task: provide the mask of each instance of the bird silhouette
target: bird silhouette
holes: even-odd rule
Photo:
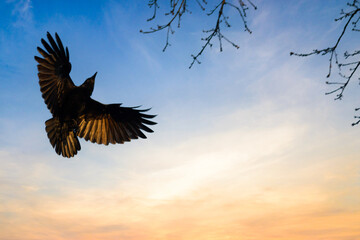
[[[75,156],[81,148],[78,137],[82,138],[93,143],[103,144],[107,145],[110,144],[123,143],[132,139],[143,138],[147,138],[142,131],[149,132],[154,132],[147,125],[153,125],[157,123],[150,121],[156,115],[150,115],[143,113],[150,109],[145,109],[141,110],[136,107],[122,107],[120,103],[116,104],[103,104],[91,98],[94,87],[95,79],[97,72],[80,86],[76,86],[70,77],[71,66],[68,48],[64,47],[57,33],[55,33],[56,42],[48,31],[47,36],[48,42],[41,38],[41,42],[45,50],[37,46],[38,51],[43,57],[34,56],[37,63],[40,90],[45,102],[53,117],[45,122],[45,129],[50,142],[57,154],[61,155],[68,158]]]

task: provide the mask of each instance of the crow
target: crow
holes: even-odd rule
[[[36,48],[42,57],[35,56],[34,58],[38,63],[37,67],[39,80],[40,90],[45,102],[53,117],[45,122],[47,135],[52,146],[58,155],[69,158],[75,156],[81,148],[78,137],[83,138],[87,141],[89,140],[93,143],[103,144],[108,145],[108,144],[123,143],[132,139],[143,138],[147,138],[142,131],[149,132],[154,132],[146,125],[153,125],[157,123],[149,120],[156,116],[145,114],[149,109],[145,109],[141,110],[136,107],[122,107],[120,103],[116,104],[103,104],[91,98],[94,87],[95,79],[97,72],[80,86],[76,86],[70,77],[71,66],[68,48],[64,48],[62,42],[57,33],[55,33],[56,42],[48,31],[47,36],[48,42],[41,38],[41,42],[45,49],[38,47]]]

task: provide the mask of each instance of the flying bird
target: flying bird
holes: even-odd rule
[[[34,56],[37,63],[40,90],[45,102],[53,117],[45,122],[45,129],[50,142],[57,154],[61,155],[68,158],[75,156],[81,148],[78,137],[82,138],[93,143],[108,145],[109,144],[123,143],[132,139],[142,138],[146,138],[143,132],[154,132],[146,125],[152,125],[157,124],[150,120],[156,115],[149,115],[144,113],[150,109],[145,109],[141,110],[136,107],[122,107],[120,103],[114,104],[103,104],[91,98],[94,87],[95,79],[97,72],[80,86],[75,85],[70,76],[71,66],[68,48],[64,47],[57,33],[55,33],[55,39],[47,32],[48,43],[43,39],[40,40],[44,48],[36,47],[42,57]]]

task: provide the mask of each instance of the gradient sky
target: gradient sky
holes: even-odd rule
[[[170,39],[172,46],[162,53],[167,32],[145,35],[138,32],[153,26],[145,21],[153,14],[146,1],[74,1],[4,0],[0,5],[0,240],[7,240],[195,240],[360,240],[360,126],[352,127],[354,108],[359,107],[359,89],[355,80],[349,86],[342,101],[333,101],[334,95],[324,96],[331,88],[325,84],[329,58],[319,56],[307,58],[289,57],[289,51],[305,52],[334,44],[343,24],[333,21],[346,2],[338,0],[254,0],[259,10],[249,12],[249,26],[254,34],[244,33],[239,17],[233,10],[227,9],[233,27],[224,33],[241,47],[237,50],[228,44],[224,44],[224,52],[219,52],[217,42],[200,57],[201,64],[188,69],[191,59],[190,55],[201,49],[202,29],[214,25],[214,19],[205,17],[196,5],[191,5],[192,14],[184,16],[181,28]],[[52,116],[44,104],[39,90],[36,63],[33,57],[47,31],[51,33],[58,32],[64,44],[69,47],[72,68],[71,77],[79,85],[88,77],[98,71],[93,97],[105,103],[122,102],[126,106],[152,107],[151,113],[158,114],[153,134],[149,134],[147,140],[137,140],[121,145],[102,146],[80,140],[82,149],[75,158],[67,159],[57,156],[47,139],[44,122]],[[345,35],[344,49],[360,49],[353,34]],[[168,2],[163,0],[160,11],[165,12]],[[208,5],[213,6],[217,1],[209,0]]]

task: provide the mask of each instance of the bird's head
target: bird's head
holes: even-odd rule
[[[82,87],[84,87],[89,92],[89,96],[91,96],[92,93],[94,88],[95,78],[97,74],[97,71],[93,76],[87,79],[81,86]]]

